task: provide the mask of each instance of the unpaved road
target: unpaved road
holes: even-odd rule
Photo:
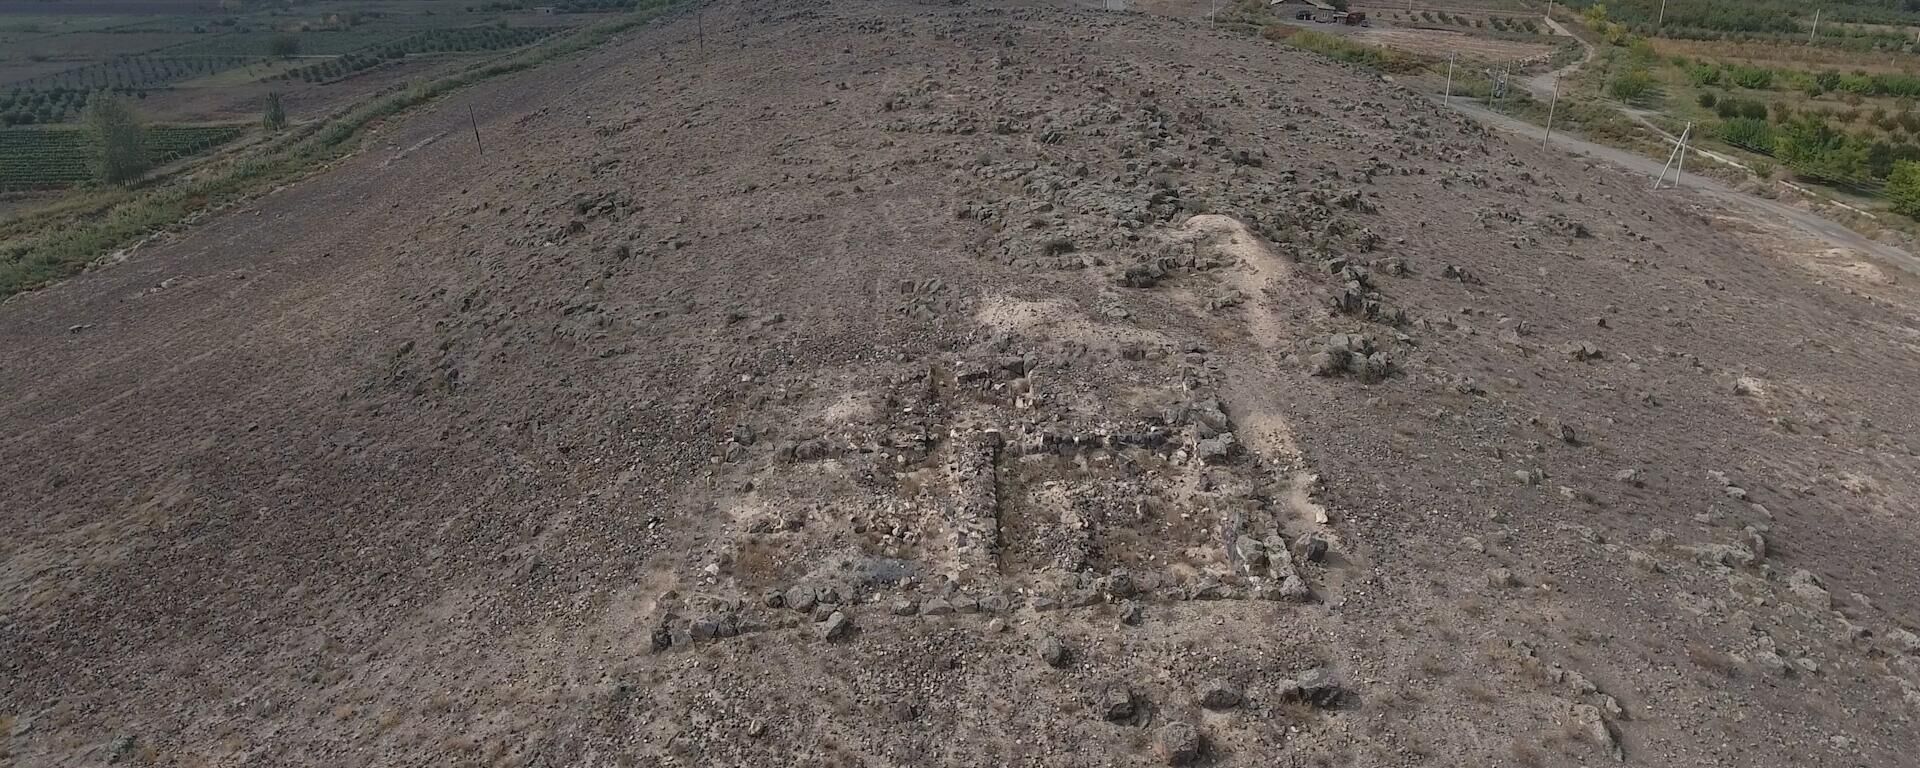
[[[1920,260],[1904,249],[1865,237],[1845,226],[1814,213],[1733,189],[1710,177],[1690,174],[1683,179],[1685,185],[1737,210],[1747,211],[1759,221],[1786,223],[1808,236],[1833,246],[1869,255],[1910,274],[1920,275]],[[1553,134],[1550,140],[1557,146],[1579,155],[1595,158],[1646,176],[1651,194],[1651,180],[1662,172],[1663,162],[1631,152],[1586,141],[1563,132]],[[1480,121],[1527,140],[1540,141],[1545,139],[1543,128],[1462,100],[1453,100],[1450,105]]]
[[[29,766],[695,766],[1598,765],[1898,768],[1918,751],[1920,572],[1919,296],[1856,260],[1803,252],[1691,189],[1648,195],[1646,177],[1497,132],[1362,71],[1196,22],[1009,2],[725,2],[621,36],[600,50],[476,86],[384,124],[359,156],[94,271],[0,306],[0,762]],[[432,137],[467,135],[471,107],[487,146]]]
[[[1576,36],[1552,18],[1543,16],[1542,21],[1557,35],[1567,37],[1574,40],[1581,45],[1583,52],[1582,58],[1558,69],[1533,76],[1523,81],[1535,100],[1540,101],[1548,101],[1555,98],[1559,80],[1591,62],[1596,54],[1595,49],[1584,40]]]

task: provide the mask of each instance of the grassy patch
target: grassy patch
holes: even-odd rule
[[[1295,47],[1316,52],[1334,59],[1391,73],[1410,73],[1424,70],[1432,63],[1430,59],[1399,51],[1358,43],[1343,37],[1283,24],[1270,24],[1263,29],[1262,36],[1269,40],[1282,42]]]

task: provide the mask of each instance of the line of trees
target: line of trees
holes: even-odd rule
[[[1589,18],[1607,19],[1631,34],[1702,40],[1809,42],[1814,6],[1801,0],[1746,0],[1736,3],[1719,0],[1666,0],[1662,18],[1662,0],[1569,0],[1569,5],[1582,9]],[[1920,2],[1841,1],[1822,5],[1822,21],[1815,40],[1820,46],[1859,50],[1898,50],[1910,48],[1912,41],[1899,30],[1859,26],[1847,22],[1901,26],[1920,24]]]
[[[1815,97],[1829,93],[1846,93],[1866,97],[1903,97],[1920,98],[1920,76],[1903,73],[1869,73],[1859,70],[1847,73],[1831,70],[1813,71],[1771,68],[1757,65],[1692,62],[1684,65],[1687,76],[1695,85],[1708,86],[1738,87],[1756,90],[1798,90]]]

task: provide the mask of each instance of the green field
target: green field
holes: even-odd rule
[[[282,81],[300,80],[305,82],[326,83],[337,81],[387,62],[418,54],[493,51],[515,48],[534,43],[562,29],[557,27],[525,27],[480,26],[454,29],[435,29],[406,36],[375,50],[347,54],[289,70],[273,78]]]
[[[95,179],[93,160],[96,150],[92,134],[86,130],[73,128],[29,129],[0,130],[0,190],[52,189],[87,183]],[[201,153],[232,140],[244,132],[245,126],[153,126],[146,131],[146,150],[151,163],[158,165]]]

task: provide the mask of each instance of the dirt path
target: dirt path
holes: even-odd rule
[[[1573,34],[1558,22],[1549,17],[1543,16],[1543,21],[1557,35],[1572,38],[1582,46],[1583,54],[1581,59],[1555,70],[1530,77],[1524,81],[1526,87],[1536,100],[1546,101],[1553,98],[1560,79],[1571,74],[1592,61],[1597,54],[1596,49],[1584,40]]]
[[[1785,222],[1808,235],[1833,246],[1877,257],[1906,272],[1920,275],[1920,259],[1901,248],[1873,240],[1817,214],[1736,190],[1710,177],[1689,175],[1684,177],[1684,184],[1732,207],[1750,212],[1760,220]],[[1555,145],[1577,154],[1602,160],[1652,178],[1661,174],[1664,163],[1627,151],[1586,141],[1564,133],[1555,133],[1550,139]],[[1541,127],[1456,99],[1450,105],[1482,122],[1513,134],[1539,141],[1543,131]]]

